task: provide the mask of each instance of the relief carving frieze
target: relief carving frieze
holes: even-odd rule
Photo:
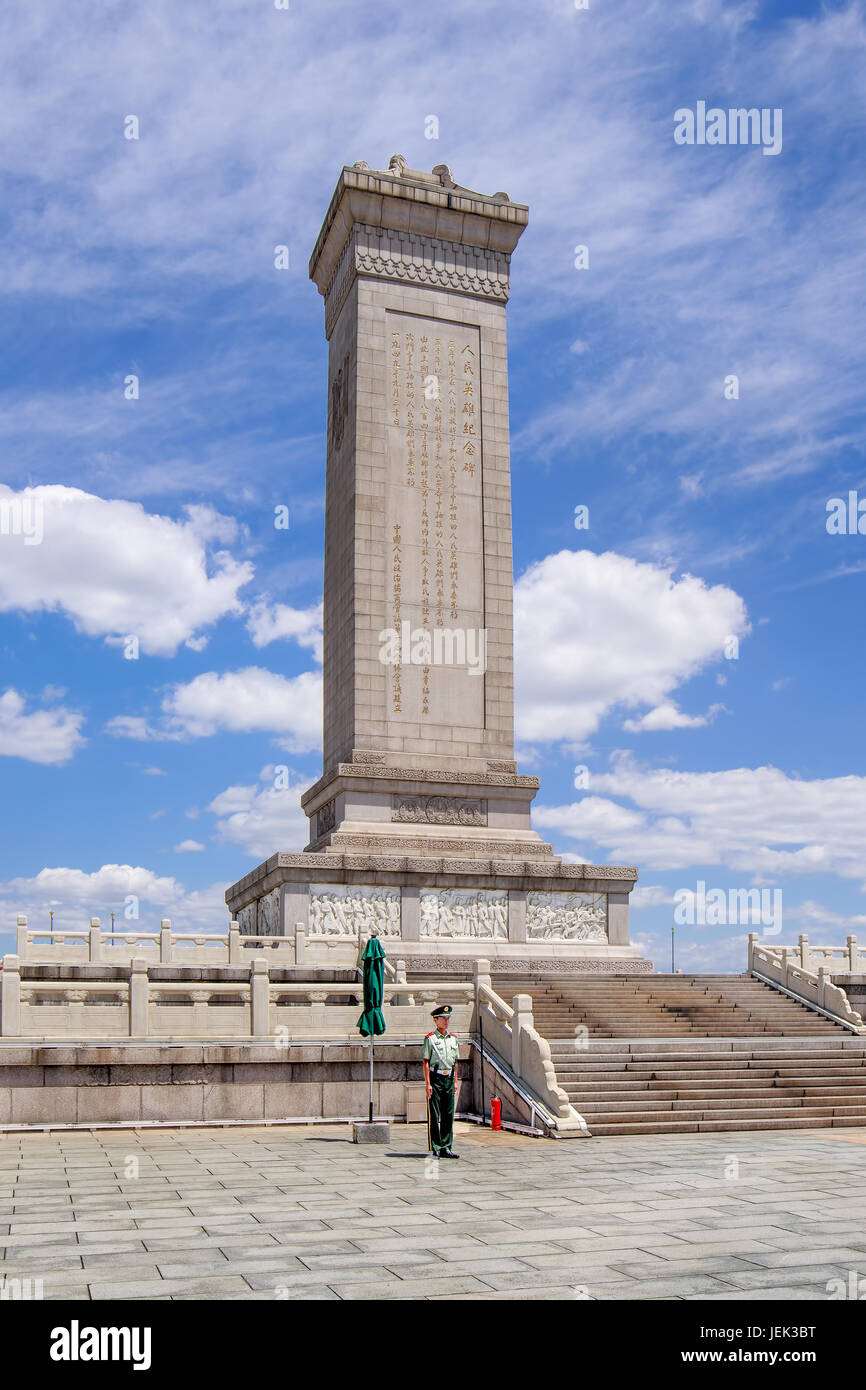
[[[357,937],[359,933],[376,933],[383,937],[399,937],[401,920],[401,896],[399,888],[358,885],[310,885],[309,936]]]
[[[422,938],[481,939],[508,939],[508,899],[506,893],[493,890],[439,889],[420,889],[420,934]]]
[[[481,799],[461,797],[431,796],[409,796],[395,793],[392,804],[392,822],[487,826],[487,802]]]
[[[554,891],[545,893],[529,892],[527,899],[527,938],[572,941],[607,941],[607,899],[605,894]]]
[[[336,799],[333,799],[317,811],[316,830],[316,837],[320,838],[332,830],[336,822]]]
[[[258,900],[258,911],[257,934],[267,936],[281,935],[280,910],[280,889],[276,888]]]

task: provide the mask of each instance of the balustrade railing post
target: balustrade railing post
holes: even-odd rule
[[[533,1027],[532,1002],[531,996],[525,994],[513,996],[512,1005],[514,1012],[511,1023],[512,1029],[512,1070],[518,1079],[521,1074],[521,1034],[524,1027]]]
[[[828,985],[832,984],[827,967],[822,965],[818,967],[817,973],[819,988],[819,1002],[821,1006],[826,1008],[826,994]]]
[[[478,1003],[479,995],[479,991],[482,986],[491,989],[490,962],[488,959],[480,958],[474,962],[475,990],[476,1003]]]
[[[395,965],[394,985],[405,985],[407,982],[407,973],[406,962],[403,960],[396,960]],[[407,994],[401,994],[395,993],[391,996],[390,1003],[395,1006],[404,1005],[411,1003],[411,997]]]
[[[170,963],[172,960],[172,942],[171,919],[162,919],[160,922],[160,963]]]
[[[812,969],[811,954],[809,947],[808,938],[807,934],[800,934],[798,938],[799,961],[802,969],[811,973]]]
[[[90,963],[99,963],[102,958],[102,950],[101,923],[99,918],[91,918],[89,926],[88,947],[88,958]]]
[[[16,944],[17,953],[19,961],[24,960],[28,958],[28,936],[27,917],[24,915],[17,915]]]
[[[305,946],[306,934],[302,923],[295,923],[295,964],[304,964]]]
[[[21,1002],[20,979],[20,963],[17,955],[6,955],[3,960],[3,969],[0,978],[0,1033],[4,1036],[21,1036]]]
[[[229,964],[239,964],[241,961],[241,941],[239,923],[233,919],[230,921],[228,945],[228,960]]]
[[[270,983],[268,962],[260,957],[256,957],[251,963],[250,976],[250,1033],[255,1037],[269,1034]]]
[[[858,965],[858,953],[857,936],[849,935],[846,940],[848,959],[848,968],[851,973],[857,973]]]
[[[146,1037],[148,1033],[149,982],[147,961],[143,958],[138,957],[131,960],[129,980],[129,1035],[136,1037]]]
[[[755,953],[757,949],[758,934],[751,931],[748,935],[748,967],[750,971],[755,967]]]

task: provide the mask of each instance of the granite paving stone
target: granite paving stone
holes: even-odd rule
[[[7,1133],[0,1170],[0,1269],[10,1277],[42,1277],[45,1299],[264,1300],[622,1300],[827,1299],[830,1279],[866,1278],[866,1130],[631,1136],[552,1143],[457,1123],[457,1143],[464,1161],[427,1174],[425,1127],[394,1125],[388,1150],[353,1146],[348,1126],[98,1132]],[[731,1154],[740,1160],[737,1179],[725,1176]],[[138,1159],[138,1179],[126,1176],[131,1157]]]

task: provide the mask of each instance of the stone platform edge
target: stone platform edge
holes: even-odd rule
[[[233,912],[284,883],[301,882],[427,886],[433,879],[438,886],[508,888],[544,892],[580,883],[582,892],[629,892],[639,876],[636,866],[564,864],[543,859],[469,859],[422,857],[404,855],[346,854],[327,851],[321,853],[275,853],[226,890],[225,901]]]

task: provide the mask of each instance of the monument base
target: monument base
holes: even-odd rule
[[[377,933],[390,958],[405,962],[408,979],[440,975],[469,977],[477,958],[489,960],[492,975],[555,977],[565,974],[644,974],[653,968],[629,942],[628,897],[638,874],[634,867],[562,863],[558,857],[456,858],[406,854],[351,854],[332,848],[319,853],[275,854],[230,888],[225,898],[242,934],[293,938],[295,964],[319,968],[350,968],[356,965],[362,940]]]

